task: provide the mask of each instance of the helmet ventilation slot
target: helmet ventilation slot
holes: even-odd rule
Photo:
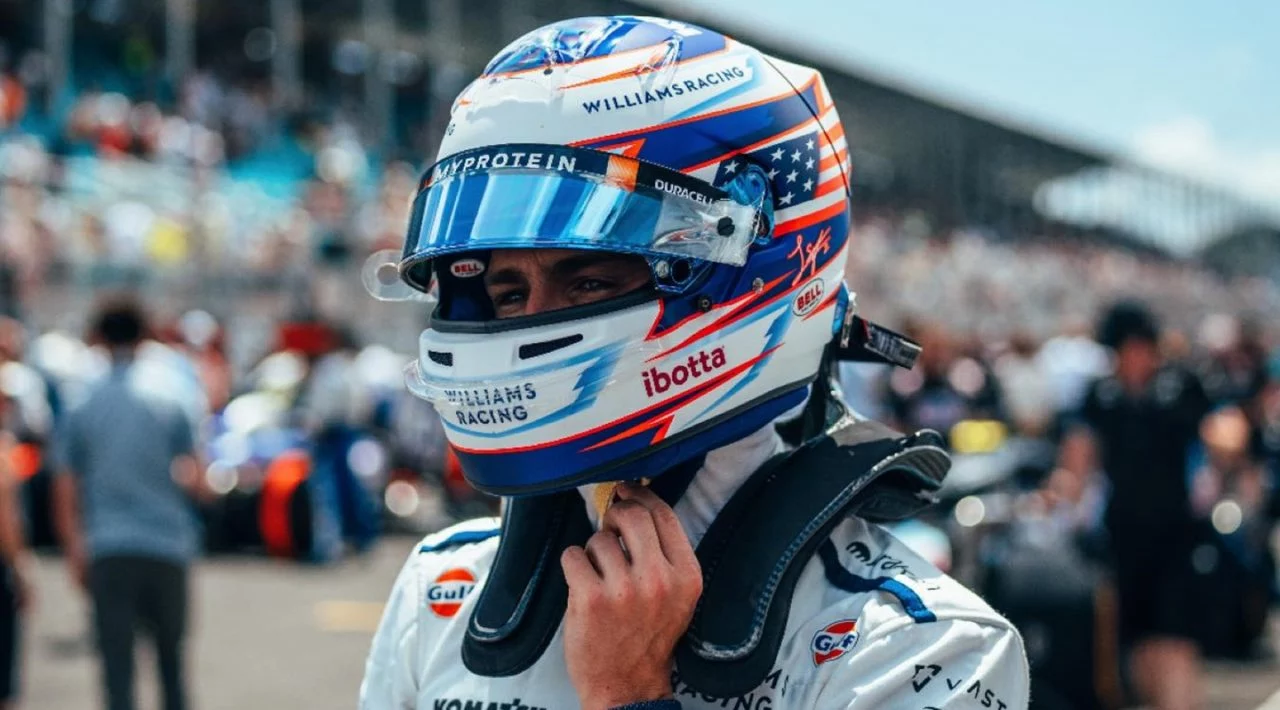
[[[577,343],[583,340],[583,335],[579,334],[572,335],[552,340],[521,345],[518,350],[518,355],[520,359],[529,359],[550,353]]]

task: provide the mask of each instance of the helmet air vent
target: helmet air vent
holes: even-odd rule
[[[569,346],[577,343],[583,340],[583,335],[579,334],[572,335],[552,340],[521,345],[518,350],[518,355],[520,359],[529,359],[541,356]]]

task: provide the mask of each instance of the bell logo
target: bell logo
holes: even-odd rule
[[[850,619],[844,619],[830,624],[816,633],[811,643],[813,663],[817,666],[842,656],[853,648],[859,639],[859,635],[856,629],[856,620]]]
[[[651,398],[666,392],[672,388],[682,386],[689,382],[700,378],[712,371],[724,367],[727,362],[723,347],[713,348],[710,353],[703,351],[689,355],[686,363],[677,364],[667,372],[654,368],[642,373],[643,382],[647,396]]]
[[[811,281],[802,288],[793,301],[793,314],[803,317],[813,311],[821,302],[821,298],[824,292],[824,283],[820,277]]]
[[[450,270],[453,276],[460,278],[471,278],[482,274],[485,270],[485,266],[483,262],[477,259],[471,258],[466,258],[453,262],[450,267]]]
[[[473,573],[469,570],[461,568],[454,568],[442,572],[426,590],[426,597],[430,610],[436,615],[443,618],[450,618],[457,614],[464,600],[472,593],[476,585],[476,579]]]

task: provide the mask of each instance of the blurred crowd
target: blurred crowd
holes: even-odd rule
[[[324,122],[295,117],[285,125],[273,119],[261,92],[225,87],[211,76],[197,74],[187,81],[171,112],[150,101],[135,101],[119,93],[88,91],[79,94],[57,123],[22,121],[21,86],[10,79],[4,85],[14,90],[0,121],[0,303],[11,314],[68,284],[96,284],[130,274],[136,280],[181,273],[188,281],[263,281],[277,287],[319,266],[346,266],[368,252],[397,245],[402,238],[415,178],[412,167],[398,163],[374,164],[353,125],[340,117]]]
[[[151,389],[179,403],[197,436],[203,485],[221,502],[205,509],[205,548],[214,551],[251,547],[319,562],[335,558],[344,545],[364,549],[388,519],[421,530],[492,509],[492,503],[468,489],[432,409],[403,391],[400,374],[425,315],[416,303],[400,309],[408,319],[359,318],[351,304],[369,301],[359,278],[366,257],[401,244],[424,153],[414,165],[387,159],[362,140],[357,120],[339,113],[282,116],[261,84],[229,85],[209,73],[190,76],[167,106],[112,91],[82,90],[54,120],[34,115],[18,74],[0,74],[0,430],[16,438],[11,467],[28,487],[27,510],[35,543],[53,543],[44,491],[63,419],[110,371],[108,351],[85,327],[99,292],[124,286],[147,294],[156,315],[136,358]],[[1197,263],[1101,243],[1026,233],[1014,239],[979,225],[956,228],[934,224],[927,209],[856,207],[848,275],[860,312],[921,342],[924,354],[913,371],[842,363],[838,382],[853,409],[904,430],[932,428],[947,436],[956,454],[987,453],[1018,440],[1039,442],[1052,453],[1042,475],[1028,485],[1035,513],[1068,531],[1099,529],[1115,481],[1107,476],[1107,454],[1070,436],[1099,385],[1116,371],[1116,349],[1099,327],[1101,313],[1120,298],[1139,299],[1165,323],[1156,343],[1162,368],[1184,373],[1207,403],[1196,419],[1182,494],[1188,513],[1224,535],[1250,534],[1249,551],[1266,548],[1280,502],[1280,286],[1266,279],[1226,278]],[[318,517],[282,539],[269,529],[241,530],[234,495],[265,496],[284,453],[306,450]],[[1264,609],[1274,600],[1274,561],[1263,573]],[[247,327],[244,314],[261,311],[257,327]]]
[[[1272,329],[1268,336],[1275,338],[1277,326],[1269,315],[1280,309],[1280,284],[1266,279],[1222,277],[1193,260],[1177,260],[1149,252],[1139,253],[1103,242],[1031,233],[1003,239],[983,226],[949,230],[935,229],[925,211],[859,210],[855,201],[855,221],[848,280],[870,313],[897,323],[923,316],[946,323],[951,332],[992,341],[1023,335],[1040,341],[1085,327],[1110,303],[1122,297],[1144,299],[1174,329],[1191,334],[1207,316],[1222,313],[1239,315]]]
[[[415,330],[353,317],[351,303],[367,301],[358,274],[366,256],[401,243],[419,170],[431,156],[417,155],[417,165],[389,160],[365,142],[351,108],[281,112],[265,82],[205,72],[191,74],[166,101],[85,87],[54,113],[46,113],[26,94],[31,62],[21,61],[0,76],[0,314],[17,318],[30,332],[76,342],[95,292],[110,286],[144,287],[171,323],[159,337],[198,362],[209,412],[218,412],[236,392],[253,391],[256,367],[280,342],[281,324],[294,321],[325,323],[356,322],[351,337],[405,350]],[[1196,263],[1089,241],[1029,233],[1012,238],[976,224],[959,228],[934,225],[927,210],[857,206],[847,278],[867,316],[914,334],[928,345],[922,369],[886,375],[865,367],[845,367],[842,384],[859,410],[882,418],[945,429],[977,412],[1007,422],[1015,432],[1043,437],[1077,404],[1088,382],[1109,368],[1108,354],[1094,340],[1093,321],[1105,306],[1120,297],[1140,297],[1169,325],[1161,345],[1170,357],[1202,372],[1219,401],[1237,403],[1258,396],[1257,407],[1274,409],[1275,353],[1280,340],[1280,284],[1263,279],[1227,279]],[[250,298],[264,291],[276,299],[255,329],[230,321],[261,305]],[[938,386],[962,395],[964,415],[952,404],[935,405],[918,393]],[[408,325],[420,326],[423,314],[414,311]]]
[[[1280,324],[1272,315],[1280,310],[1280,285],[1264,280],[1227,281],[1191,262],[1155,258],[1112,248],[1032,240],[1020,243],[1001,243],[976,230],[958,231],[942,238],[930,230],[923,214],[879,214],[857,220],[847,279],[867,316],[898,327],[926,342],[924,367],[967,372],[977,365],[982,374],[971,389],[982,394],[987,415],[1006,420],[1022,433],[1042,435],[1054,417],[1077,406],[1089,381],[1110,371],[1109,352],[1096,341],[1096,321],[1108,306],[1121,299],[1137,299],[1149,305],[1165,324],[1161,345],[1170,358],[1204,372],[1210,387],[1226,402],[1237,401],[1244,391],[1261,392],[1280,364]],[[884,381],[876,380],[874,367],[846,367],[847,394],[869,415],[892,416],[896,387],[918,378],[919,372],[902,372]]]
[[[8,121],[0,120],[0,308],[12,316],[72,287],[90,288],[127,278],[137,281],[170,279],[188,290],[227,281],[315,291],[315,274],[340,269],[354,275],[368,253],[397,247],[403,238],[417,170],[430,159],[420,155],[419,165],[377,160],[353,123],[336,116],[327,121],[274,119],[265,92],[223,86],[211,76],[195,75],[185,84],[170,113],[149,101],[134,101],[119,93],[89,91],[79,95],[55,127],[29,131],[21,118],[24,102],[19,92],[6,101]],[[932,224],[926,210],[857,209],[848,279],[869,314],[895,325],[925,314],[945,324],[953,335],[991,342],[1017,338],[1039,342],[1080,330],[1104,304],[1123,294],[1145,298],[1182,333],[1193,333],[1201,321],[1217,312],[1259,319],[1280,309],[1280,285],[1264,279],[1226,279],[1196,264],[1092,243],[1027,234],[1012,242],[982,227],[942,228]],[[357,278],[344,278],[334,303],[361,295]],[[5,86],[21,88],[11,77]]]

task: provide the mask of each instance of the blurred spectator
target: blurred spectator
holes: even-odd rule
[[[1059,530],[1076,535],[1099,535],[1103,533],[1104,515],[1110,490],[1104,473],[1098,469],[1098,460],[1093,441],[1087,437],[1074,437],[1066,440],[1059,452],[1058,465],[1046,480],[1040,495],[1045,514]]]
[[[920,328],[910,327],[907,332],[924,347],[914,370],[895,370],[888,376],[887,405],[892,423],[902,431],[913,431],[924,428],[936,430],[946,436],[957,423],[969,419],[985,419],[1004,420],[1003,405],[998,384],[987,367],[974,358],[958,353],[954,339],[941,324],[931,323]]]
[[[134,634],[141,621],[154,638],[165,710],[182,710],[186,705],[183,652],[188,609],[188,568],[198,551],[198,529],[187,496],[198,493],[202,482],[196,457],[193,425],[181,403],[145,382],[152,377],[136,359],[148,328],[140,305],[125,297],[106,302],[94,320],[94,339],[110,351],[111,373],[94,387],[88,399],[69,413],[59,437],[61,471],[55,485],[55,505],[59,530],[73,578],[91,594],[108,710],[134,709]]]
[[[1009,351],[998,358],[993,367],[1000,386],[1014,431],[1019,434],[1031,437],[1043,435],[1047,430],[1054,416],[1052,384],[1037,355],[1036,344],[1029,335],[1021,334],[1012,338]]]
[[[1205,318],[1199,329],[1199,343],[1207,358],[1204,364],[1202,378],[1211,397],[1218,402],[1242,403],[1252,399],[1262,390],[1267,380],[1268,354],[1262,339],[1261,329],[1257,323],[1243,320],[1231,314],[1215,313]]]
[[[0,426],[23,441],[43,440],[51,433],[57,397],[46,377],[36,369],[23,361],[25,349],[25,330],[17,320],[0,316],[0,396],[7,397],[8,405],[6,415],[0,419]]]
[[[1185,482],[1192,448],[1197,443],[1201,419],[1209,412],[1210,403],[1197,379],[1187,370],[1163,361],[1158,347],[1160,331],[1155,318],[1143,303],[1129,301],[1116,304],[1101,318],[1098,340],[1115,353],[1114,372],[1091,385],[1079,414],[1079,427],[1066,440],[1067,447],[1085,446],[1074,438],[1092,437],[1112,491],[1105,519],[1111,542],[1120,608],[1120,637],[1122,648],[1130,649],[1133,678],[1144,701],[1160,710],[1199,707],[1203,698],[1198,643],[1204,634],[1197,574],[1192,555],[1199,541]]]
[[[14,318],[21,316],[19,291],[17,274],[15,266],[0,249],[0,316]]]
[[[1255,445],[1260,452],[1261,457],[1269,463],[1274,475],[1280,478],[1280,349],[1271,359],[1269,366],[1269,378],[1263,389],[1258,394],[1250,410],[1258,423],[1257,428]],[[1276,509],[1280,512],[1280,495],[1278,495]]]
[[[1040,349],[1037,359],[1052,385],[1052,401],[1057,412],[1072,412],[1078,409],[1091,383],[1109,370],[1109,358],[1106,350],[1087,334],[1087,326],[1072,324],[1064,328],[1061,334],[1050,339]]]
[[[1202,549],[1217,551],[1216,566],[1219,570],[1212,589],[1230,602],[1209,605],[1205,613],[1211,618],[1210,635],[1205,640],[1206,651],[1221,656],[1249,656],[1255,649],[1254,641],[1263,636],[1276,582],[1276,564],[1269,540],[1277,517],[1274,472],[1269,469],[1261,451],[1254,446],[1254,425],[1239,407],[1227,406],[1207,416],[1200,427],[1205,454],[1192,472],[1190,489],[1193,514],[1217,544]]]
[[[1240,524],[1231,526],[1232,533],[1243,530],[1251,534],[1270,529],[1266,522],[1273,484],[1255,449],[1251,447],[1251,424],[1242,411],[1235,407],[1225,407],[1206,417],[1201,426],[1201,437],[1205,445],[1205,456],[1201,463],[1193,472],[1190,489],[1192,510],[1195,515],[1208,521],[1215,511],[1216,504],[1228,499],[1240,508]],[[1266,545],[1264,532],[1262,543]]]
[[[225,334],[217,320],[208,311],[194,310],[184,314],[177,322],[181,345],[190,358],[195,362],[204,388],[209,410],[213,412],[220,411],[230,399],[232,388],[232,376],[231,367],[226,355]]]
[[[27,99],[25,88],[16,78],[0,71],[0,131],[17,124],[25,112]]]
[[[367,251],[371,252],[388,249],[399,249],[403,243],[408,225],[406,206],[410,204],[415,195],[417,182],[413,166],[402,163],[396,163],[389,166],[383,175],[376,198],[363,207],[358,220]]]
[[[15,465],[16,439],[6,426],[11,402],[4,391],[0,389],[0,561],[0,680],[0,709],[5,710],[14,707],[19,694],[20,656],[20,614],[30,608],[33,598],[31,579],[31,561],[24,538],[23,519],[19,502],[21,495],[19,475]]]

